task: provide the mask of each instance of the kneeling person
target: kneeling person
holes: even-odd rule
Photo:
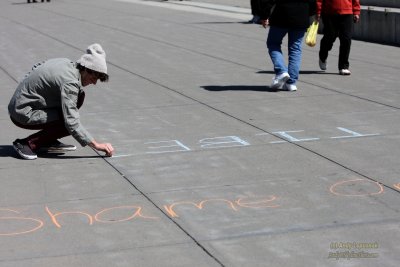
[[[106,55],[100,44],[92,44],[87,49],[85,54],[75,62],[65,58],[52,59],[35,64],[30,72],[26,74],[23,80],[18,86],[8,106],[10,117],[13,123],[20,128],[40,131],[22,139],[17,139],[12,143],[15,150],[23,159],[36,159],[38,151],[58,152],[76,150],[75,146],[61,143],[58,139],[71,135],[83,146],[88,145],[96,150],[105,152],[107,156],[112,156],[114,149],[110,143],[98,143],[82,125],[80,121],[79,109],[82,105],[86,94],[81,88],[91,84],[95,85],[97,81],[106,82],[109,78],[107,72]]]

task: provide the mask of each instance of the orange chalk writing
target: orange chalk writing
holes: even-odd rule
[[[174,207],[178,205],[189,204],[194,206],[198,208],[199,209],[203,209],[203,205],[207,202],[214,201],[220,201],[225,202],[229,205],[232,210],[237,211],[236,207],[235,207],[233,202],[225,199],[211,199],[207,200],[204,200],[202,201],[198,204],[189,201],[177,202],[167,206],[168,205],[164,205],[164,207],[168,214],[172,217],[180,217],[175,213],[174,208]]]
[[[330,192],[336,195],[343,196],[364,196],[381,194],[384,190],[382,186],[379,182],[376,182],[365,179],[353,179],[351,180],[347,180],[338,182],[334,184],[330,187]]]
[[[74,212],[61,212],[53,214],[47,206],[45,208],[52,221],[56,226],[56,227],[61,228],[61,226],[58,222],[57,217],[61,215],[68,214],[79,214],[83,215],[87,217],[89,221],[89,224],[92,225],[93,223],[93,218],[90,214],[83,212],[78,211]]]
[[[271,196],[270,198],[262,199],[261,199],[257,201],[244,201],[243,198],[239,198],[239,199],[235,201],[238,206],[248,208],[267,208],[265,207],[271,208],[275,208],[280,206],[276,204],[271,203],[277,199],[277,197],[275,196]]]
[[[0,227],[1,225],[1,221],[5,222],[9,222],[7,225],[10,225],[10,221],[11,222],[14,222],[13,227],[17,222],[25,224],[30,223],[29,224],[26,229],[15,230],[11,230],[8,232],[4,231],[0,231],[0,236],[12,236],[25,234],[29,233],[34,232],[43,227],[44,223],[41,220],[33,218],[23,217],[8,216],[4,217],[0,217]],[[16,214],[14,213],[19,214],[19,212],[14,210],[8,209],[0,209],[0,211],[6,211]]]
[[[61,217],[73,215],[82,217],[88,221],[88,225],[91,226],[95,223],[117,223],[124,222],[136,219],[159,219],[159,217],[147,216],[143,215],[143,210],[141,206],[133,205],[126,205],[124,206],[119,206],[106,208],[99,211],[94,216],[89,213],[81,211],[70,211],[54,212],[47,206],[45,206],[45,211],[50,218],[52,223],[58,228],[62,228]],[[272,208],[279,207],[279,205],[275,203],[278,197],[271,195],[273,196],[261,198],[259,197],[248,198],[239,198],[233,201],[221,198],[210,199],[206,199],[199,202],[187,201],[174,202],[170,205],[163,205],[167,214],[172,217],[179,217],[176,211],[178,206],[189,205],[201,210],[208,204],[212,203],[221,203],[227,206],[231,211],[237,212],[239,208]],[[11,215],[0,217],[0,236],[10,236],[31,233],[36,231],[44,226],[44,222],[40,219],[18,216],[19,212],[11,209],[0,209],[0,213],[11,213]]]
[[[142,208],[139,206],[121,206],[117,207],[114,207],[105,209],[97,213],[94,217],[96,221],[106,223],[113,223],[126,221],[134,219],[135,217],[139,217],[147,219],[157,219],[157,217],[148,217],[144,216],[141,214]],[[107,219],[101,219],[101,216],[106,216],[106,213],[112,213],[110,212],[115,211],[118,210],[126,210],[130,211],[133,210],[134,212],[129,216],[124,218],[116,219],[112,219],[110,218],[106,220]]]
[[[398,190],[400,190],[400,183],[398,183],[396,184],[392,185]]]

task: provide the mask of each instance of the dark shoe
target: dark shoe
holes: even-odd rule
[[[76,146],[67,144],[65,144],[57,140],[54,141],[54,142],[48,145],[42,146],[40,149],[40,151],[51,152],[57,153],[58,152],[63,152],[74,151],[76,150]]]
[[[31,149],[27,143],[19,139],[16,139],[13,143],[13,147],[16,152],[24,159],[31,160],[33,160],[37,158],[37,156]]]
[[[261,20],[259,16],[253,16],[253,18],[246,23],[255,24],[261,24]]]
[[[320,59],[319,60],[319,65],[320,69],[325,71],[327,68],[327,61],[325,61],[325,62]]]

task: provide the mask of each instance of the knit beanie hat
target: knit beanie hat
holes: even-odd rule
[[[106,55],[105,51],[103,49],[100,44],[95,43],[89,46],[86,51],[86,54],[82,55],[80,59],[76,62],[83,66],[91,70],[106,74],[107,74]]]

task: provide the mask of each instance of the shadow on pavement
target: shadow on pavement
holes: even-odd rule
[[[24,4],[28,4],[26,1],[24,2],[17,2],[11,4],[13,5],[19,5]]]
[[[247,22],[236,22],[238,21],[232,22],[234,21],[230,22],[223,22],[220,21],[216,22],[194,22],[189,24],[250,24]]]
[[[300,74],[333,74],[338,75],[338,73],[337,72],[333,73],[328,72],[320,70],[315,71],[313,70],[303,70],[305,71],[300,71]],[[261,74],[275,74],[275,72],[273,71],[259,71],[256,73]]]
[[[42,154],[38,154],[39,159],[40,158],[55,159],[91,159],[98,158],[102,158],[104,157],[99,155],[93,156],[79,156],[65,155],[65,153],[40,153]]]
[[[65,153],[38,153],[38,157],[41,158],[48,158],[53,159],[51,158],[68,159],[89,159],[98,158],[102,158],[104,157],[100,155],[92,156],[77,156],[65,155]],[[0,157],[10,157],[18,159],[21,159],[17,153],[15,151],[12,145],[0,145]]]
[[[19,158],[19,157],[15,151],[13,147],[14,146],[8,145],[0,145],[0,157],[8,157]]]
[[[209,91],[258,91],[263,92],[261,91],[268,92],[276,92],[278,91],[267,86],[263,86],[257,85],[256,86],[252,85],[229,85],[225,86],[213,85],[209,85],[207,86],[201,86],[201,88],[202,88]]]

